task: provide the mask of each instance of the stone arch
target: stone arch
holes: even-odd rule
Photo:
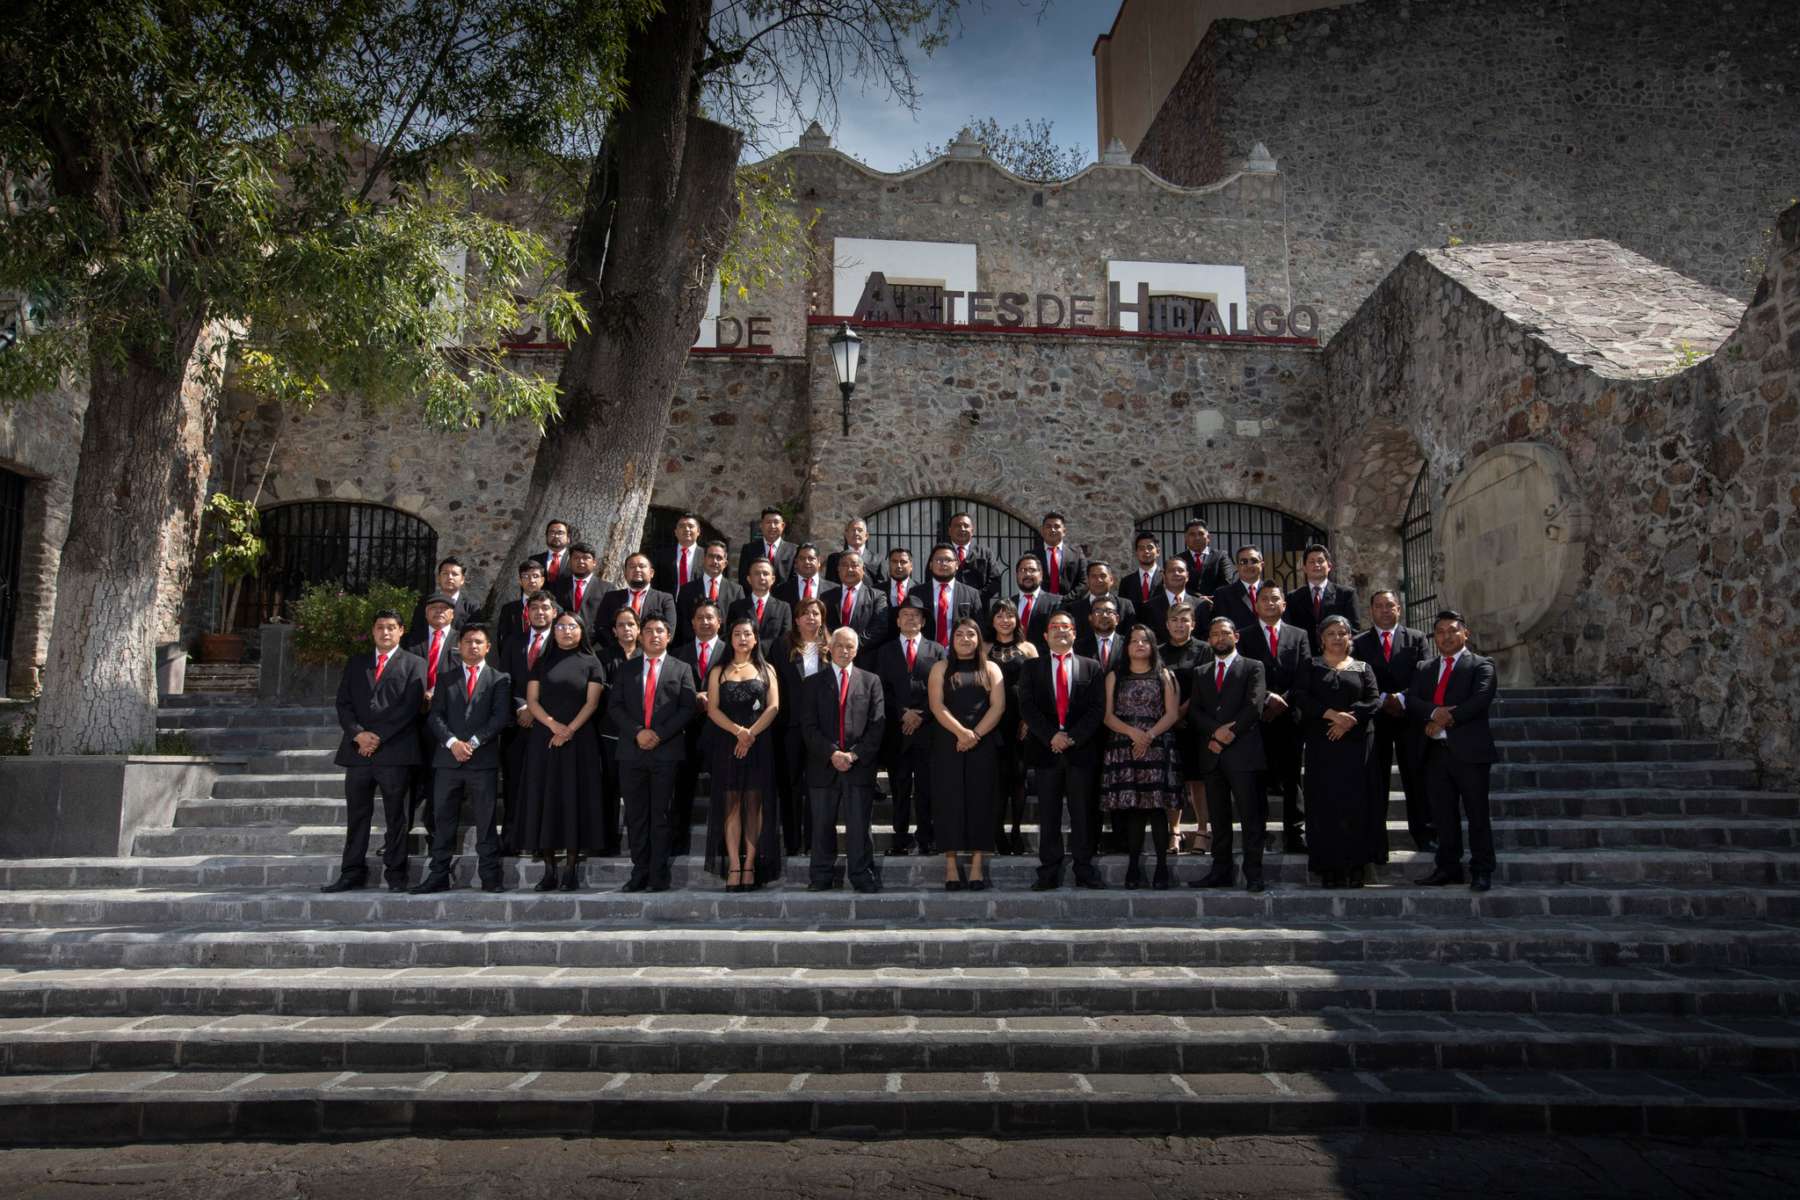
[[[1414,486],[1427,460],[1423,447],[1411,431],[1396,422],[1358,426],[1336,454],[1337,466],[1328,494],[1330,527],[1336,568],[1341,579],[1365,594],[1373,588],[1400,588],[1403,572],[1400,530]],[[1422,494],[1432,495],[1427,486]]]
[[[429,590],[439,555],[440,524],[395,504],[361,499],[355,486],[334,489],[331,495],[271,501],[258,507],[269,551],[262,570],[246,582],[237,617],[238,626],[256,625],[277,615],[288,616],[290,607],[306,583],[337,579],[355,591],[379,580]]]

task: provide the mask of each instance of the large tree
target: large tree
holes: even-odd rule
[[[150,745],[154,737],[153,614],[162,551],[183,564],[193,559],[193,530],[164,546],[162,532],[197,503],[207,461],[181,447],[209,441],[224,353],[195,353],[207,329],[240,338],[246,382],[289,402],[347,389],[376,401],[422,403],[430,420],[456,427],[509,416],[544,422],[556,412],[552,384],[504,370],[492,345],[529,315],[572,337],[583,316],[571,293],[532,284],[555,273],[556,254],[529,233],[483,215],[477,191],[500,181],[461,147],[555,144],[574,123],[617,102],[619,63],[651,0],[538,0],[523,6],[433,0],[22,0],[0,24],[0,293],[28,299],[35,314],[0,358],[0,397],[28,404],[57,382],[76,381],[88,398],[34,743],[36,753],[119,752]],[[449,264],[467,251],[467,275]]]

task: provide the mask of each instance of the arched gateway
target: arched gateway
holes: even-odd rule
[[[1325,531],[1303,519],[1276,509],[1240,502],[1204,502],[1175,508],[1140,519],[1137,526],[1158,536],[1165,560],[1185,549],[1184,530],[1188,521],[1197,518],[1205,522],[1213,544],[1231,561],[1240,546],[1256,545],[1264,556],[1265,578],[1286,588],[1296,587],[1303,578],[1300,559],[1306,544],[1325,541]]]
[[[1003,593],[1016,592],[1011,569],[1018,556],[1031,550],[1038,531],[1028,522],[1003,509],[975,500],[954,496],[933,496],[898,502],[865,517],[874,553],[884,556],[893,547],[905,547],[913,553],[916,579],[925,577],[925,561],[933,544],[945,540],[947,524],[953,515],[966,511],[975,523],[974,542],[995,554],[1004,572]]]

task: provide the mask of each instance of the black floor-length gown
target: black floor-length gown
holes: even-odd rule
[[[604,695],[598,708],[564,746],[552,748],[550,727],[538,721],[530,728],[524,756],[526,787],[507,827],[506,845],[513,853],[532,854],[553,850],[601,851],[605,844],[603,820],[603,778],[599,734],[605,704]],[[564,651],[552,645],[541,658],[533,673],[540,706],[559,723],[571,722],[585,704],[589,681],[607,685],[607,667],[590,651]]]
[[[1019,788],[1026,778],[1019,735],[1019,685],[1024,665],[1028,660],[1023,643],[995,643],[989,645],[989,660],[1002,669],[1007,704],[1006,713],[991,736],[997,741],[996,834],[1004,833],[1008,824],[1016,831],[1026,816],[1025,809],[1029,807]]]
[[[1357,871],[1374,860],[1371,850],[1373,830],[1385,821],[1387,796],[1370,797],[1367,776],[1367,760],[1372,744],[1373,717],[1378,707],[1378,690],[1373,671],[1368,665],[1349,658],[1333,670],[1321,659],[1311,663],[1293,692],[1301,717],[1305,748],[1304,789],[1307,818],[1308,867],[1313,873]],[[1357,717],[1357,726],[1336,742],[1327,737],[1329,726],[1323,714],[1331,708]]]
[[[929,760],[932,786],[932,813],[938,851],[993,852],[999,781],[997,734],[991,732],[967,752],[958,751],[955,737],[932,717]],[[943,704],[954,718],[973,731],[992,706],[988,687],[979,661],[949,659],[943,685]]]
[[[711,787],[707,821],[704,869],[711,874],[728,878],[739,850],[728,853],[724,842],[727,807],[736,804],[747,822],[742,839],[756,846],[755,880],[764,883],[780,878],[784,862],[780,801],[776,786],[777,741],[774,723],[757,736],[744,758],[735,756],[736,739],[716,727],[703,743],[711,747]],[[719,710],[736,724],[749,729],[760,717],[768,704],[768,688],[764,679],[721,680],[719,687]]]

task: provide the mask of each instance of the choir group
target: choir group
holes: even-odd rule
[[[1156,536],[1136,536],[1133,570],[1122,578],[1069,543],[1064,517],[1046,513],[1036,546],[1005,570],[958,513],[918,575],[909,549],[871,550],[865,522],[852,520],[835,552],[786,540],[783,514],[771,507],[729,576],[730,548],[684,514],[672,545],[626,559],[622,585],[596,576],[597,554],[561,520],[548,523],[545,551],[518,565],[518,593],[485,622],[454,557],[439,563],[436,585],[405,625],[394,611],[375,617],[371,651],[347,662],[337,697],[349,824],[340,874],[324,891],[363,887],[376,794],[384,807],[382,866],[390,890],[407,888],[407,834],[420,813],[430,837],[430,866],[414,893],[449,889],[461,820],[474,826],[479,886],[501,892],[506,854],[541,861],[538,891],[579,889],[583,859],[621,854],[631,856],[626,892],[667,890],[673,855],[688,855],[701,774],[709,778],[702,862],[734,892],[780,880],[785,855],[810,856],[809,889],[835,887],[841,828],[847,882],[860,893],[881,889],[872,829],[882,773],[892,822],[886,854],[942,854],[946,890],[986,890],[988,855],[1028,853],[1023,827],[1038,826],[1036,891],[1060,887],[1067,858],[1075,887],[1103,888],[1098,854],[1126,855],[1125,887],[1171,887],[1170,854],[1210,853],[1210,868],[1187,886],[1265,889],[1263,859],[1271,799],[1279,799],[1284,852],[1303,855],[1324,887],[1360,887],[1389,856],[1389,780],[1397,771],[1410,841],[1436,858],[1423,886],[1464,882],[1463,827],[1467,825],[1469,886],[1487,891],[1495,866],[1488,797],[1495,667],[1470,649],[1462,616],[1441,611],[1428,634],[1405,626],[1397,593],[1375,591],[1362,629],[1355,592],[1335,582],[1326,546],[1304,548],[1304,583],[1290,592],[1266,578],[1260,549],[1241,545],[1228,563],[1200,520],[1187,523],[1184,551],[1164,562]],[[1146,839],[1156,862],[1147,876],[1141,864]]]

